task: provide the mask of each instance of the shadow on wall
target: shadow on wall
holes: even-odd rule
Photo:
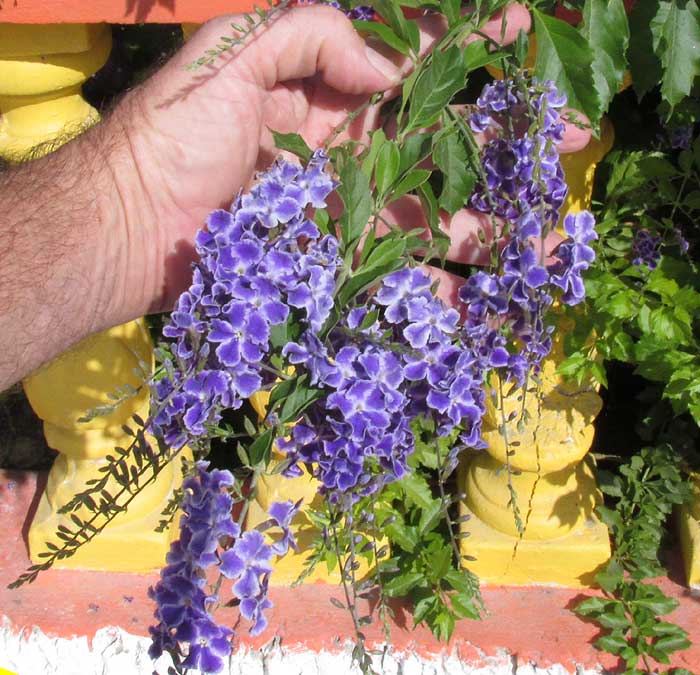
[[[154,6],[162,6],[169,10],[174,14],[176,5],[176,0],[127,0],[126,7],[126,16],[134,15],[135,22],[144,22],[147,18]]]

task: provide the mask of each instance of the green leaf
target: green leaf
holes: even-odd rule
[[[593,77],[600,99],[601,109],[606,110],[609,103],[621,85],[626,67],[626,53],[629,40],[629,26],[623,0],[586,0],[583,12],[583,22],[580,31],[593,51]]]
[[[267,464],[270,457],[271,449],[274,438],[274,428],[269,428],[260,435],[251,445],[248,450],[248,454],[251,466],[255,466],[260,463]]]
[[[384,195],[398,176],[400,167],[400,154],[398,146],[392,141],[386,141],[381,147],[378,153],[375,168],[375,184],[379,195]]]
[[[418,53],[420,46],[420,36],[415,22],[408,22],[404,16],[399,3],[394,0],[369,0],[372,6],[387,22],[394,32],[410,45],[414,52]]]
[[[463,58],[464,66],[467,73],[498,61],[505,56],[503,51],[492,51],[486,40],[477,40],[468,44],[464,49]]]
[[[290,133],[284,134],[271,130],[276,147],[281,150],[289,151],[301,158],[302,160],[307,161],[311,158],[313,152],[301,136],[295,133]]]
[[[344,211],[340,219],[340,224],[343,242],[346,249],[351,248],[358,242],[369,220],[372,203],[369,181],[365,173],[360,170],[354,162],[348,161],[344,165],[339,177],[340,185],[337,190],[344,204]]]
[[[618,654],[629,645],[623,637],[617,635],[605,635],[595,640],[595,646],[604,651],[614,654]]]
[[[461,0],[440,0],[440,7],[443,13],[448,18],[448,27],[451,27],[461,19]]]
[[[438,204],[452,216],[465,205],[473,190],[476,180],[476,176],[469,166],[467,151],[459,135],[454,128],[442,134],[437,134],[434,140],[433,153],[434,161],[443,174],[443,185]]]
[[[358,32],[366,34],[373,34],[380,38],[383,42],[393,49],[407,56],[409,55],[409,46],[401,37],[388,26],[374,21],[369,21],[353,20],[353,25]]]
[[[435,611],[439,603],[439,598],[432,595],[423,598],[416,603],[414,609],[413,613],[414,627],[424,620],[427,616]]]
[[[401,258],[405,250],[405,241],[399,237],[387,235],[381,239],[379,244],[372,251],[364,265],[364,268],[369,270],[375,268],[382,270],[392,265],[396,260]]]
[[[460,618],[467,618],[475,620],[480,619],[480,613],[473,597],[465,593],[452,595],[451,598],[452,608]]]
[[[361,165],[362,171],[366,174],[368,178],[371,178],[378,155],[381,148],[387,141],[386,135],[383,129],[378,129],[371,133],[371,142],[370,147]]]
[[[654,644],[655,649],[664,652],[669,653],[689,648],[691,644],[686,635],[673,636],[663,637],[657,640]]]
[[[442,111],[452,98],[465,84],[466,73],[460,48],[453,46],[444,51],[436,50],[430,64],[421,74],[416,82],[410,104],[407,131],[427,126],[434,124]]]
[[[652,19],[656,16],[659,6],[658,0],[646,0],[642,2],[637,2],[633,8],[629,18],[630,30],[630,38],[628,55],[630,63],[630,67],[635,91],[639,99],[656,86],[661,79],[662,75],[661,65],[655,53],[654,46],[654,39],[651,28]]]
[[[661,82],[661,95],[673,109],[684,97],[689,95],[694,80],[700,70],[700,9],[696,2],[684,0],[659,1],[657,14],[652,20],[650,26],[654,42],[654,51],[659,58],[663,67],[663,74]]]
[[[449,640],[454,630],[455,624],[455,619],[452,613],[446,610],[440,612],[431,624],[431,628],[436,637],[440,640],[446,642]]]
[[[609,593],[613,594],[617,588],[618,584],[622,582],[623,578],[623,570],[619,563],[613,560],[608,565],[606,569],[596,574],[595,579],[602,589]],[[603,512],[603,509],[599,509],[602,516]]]
[[[405,596],[417,585],[424,580],[424,576],[420,573],[416,572],[411,572],[394,577],[384,584],[383,589],[384,593],[390,597],[401,597]]]
[[[596,127],[602,113],[602,105],[594,85],[593,72],[594,53],[583,36],[574,28],[565,22],[533,9],[537,42],[537,49],[535,73],[540,81],[553,80],[559,91],[567,95],[568,105],[584,113]]]
[[[431,151],[433,133],[415,133],[406,137],[400,151],[401,156],[400,169],[399,171],[402,175],[414,167],[429,156]]]
[[[365,267],[353,274],[346,282],[340,290],[336,299],[338,306],[344,306],[357,295],[376,283],[384,276],[403,267],[405,262],[400,255],[392,261],[381,268],[374,266],[369,269]]]
[[[302,380],[297,381],[297,386],[289,395],[283,403],[279,416],[280,422],[284,424],[296,421],[305,408],[324,394],[322,390],[309,386]]]
[[[394,201],[409,192],[417,188],[424,183],[430,176],[432,172],[429,170],[416,169],[405,175],[398,183],[392,192],[390,201]]]
[[[443,511],[442,503],[440,499],[435,499],[431,501],[430,505],[422,510],[420,520],[418,526],[419,535],[424,535],[434,529],[440,521]]]
[[[410,473],[403,477],[398,484],[404,491],[408,500],[409,504],[413,504],[422,509],[429,509],[434,501],[428,484],[418,473]]]
[[[522,27],[519,31],[514,44],[514,54],[517,64],[522,68],[526,67],[526,60],[528,55],[529,45],[529,36]]]
[[[408,526],[398,518],[395,521],[386,526],[385,531],[391,541],[397,544],[404,550],[410,553],[414,551],[418,543],[418,535],[415,527]]]
[[[598,616],[596,620],[602,627],[613,630],[627,630],[630,626],[630,620],[623,614],[608,613]]]
[[[575,608],[576,613],[586,616],[591,615],[596,615],[606,611],[609,601],[604,598],[598,597],[590,597],[578,604]]]
[[[664,596],[652,599],[644,599],[633,601],[635,605],[649,610],[657,616],[662,616],[671,612],[677,607],[679,603],[676,599]]]

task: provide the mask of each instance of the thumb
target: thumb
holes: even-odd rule
[[[263,89],[270,90],[280,83],[308,78],[318,74],[328,86],[346,94],[360,94],[389,89],[399,81],[400,73],[394,65],[366,44],[353,28],[351,21],[334,7],[313,5],[286,10],[270,19],[269,23],[257,29],[245,38],[242,45],[221,57],[222,68],[231,69]],[[231,20],[239,17],[223,17],[207,24],[197,32],[188,48],[194,47],[195,40],[201,53],[219,42],[222,35],[230,31]]]

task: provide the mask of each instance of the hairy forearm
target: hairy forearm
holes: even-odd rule
[[[136,227],[140,212],[132,212],[127,220],[124,204],[138,199],[138,180],[135,181],[127,130],[117,112],[113,118],[45,158],[0,173],[0,332],[3,348],[0,352],[0,391],[29,374],[90,334],[134,317],[154,303],[155,281],[148,282],[148,270],[132,271],[137,283],[127,284],[130,264],[135,264],[134,251],[148,246],[149,229]]]

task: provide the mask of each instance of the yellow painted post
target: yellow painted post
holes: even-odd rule
[[[555,372],[563,357],[561,338],[568,328],[561,324],[552,352],[543,365],[539,384],[530,386],[523,402],[528,418],[521,421],[523,404],[521,390],[508,394],[494,381],[489,392],[489,407],[484,422],[484,437],[488,445],[487,451],[475,455],[461,468],[460,484],[467,497],[460,505],[461,515],[472,517],[461,527],[472,536],[461,540],[462,553],[475,559],[468,566],[483,582],[498,584],[555,584],[575,587],[592,585],[595,573],[610,559],[610,545],[607,527],[599,521],[593,510],[601,497],[596,484],[593,460],[586,456],[594,436],[593,422],[601,407],[601,400],[591,382],[579,386],[568,383]],[[600,140],[593,139],[581,152],[561,157],[570,191],[561,213],[575,213],[590,206],[595,167],[613,144],[613,131],[609,121],[603,120]],[[512,491],[525,530],[519,533],[510,500]],[[501,431],[505,421],[506,435]]]
[[[251,529],[269,519],[268,510],[272,502],[291,500],[295,502],[302,498],[303,506],[291,525],[299,546],[299,554],[292,551],[276,562],[272,583],[276,585],[288,585],[295,581],[306,568],[304,561],[308,558],[311,544],[319,532],[305,513],[308,508],[319,508],[321,498],[317,492],[320,483],[304,470],[304,475],[294,478],[288,478],[278,474],[267,474],[259,477],[254,501],[250,503],[246,521],[246,529]],[[340,580],[340,575],[337,569],[330,574],[325,565],[317,566],[307,579],[309,582],[321,580],[337,584]],[[253,395],[250,400],[260,419],[264,419],[269,396],[268,392],[260,392]],[[280,453],[274,452],[273,465],[280,463],[285,457]],[[359,569],[360,576],[366,568]]]
[[[696,474],[693,478],[694,496],[692,504],[680,508],[678,513],[681,544],[687,583],[690,587],[700,589],[700,474]]]
[[[136,373],[143,362],[152,367],[153,348],[145,321],[139,320],[119,326],[87,339],[24,382],[25,390],[34,410],[43,421],[47,443],[60,453],[49,474],[46,490],[42,496],[29,532],[29,548],[33,561],[42,562],[36,555],[45,549],[45,542],[62,543],[54,537],[57,527],[62,524],[75,529],[69,518],[58,513],[58,509],[84,488],[88,479],[102,477],[101,469],[116,446],[127,448],[133,438],[122,429],[123,425],[136,428],[130,417],[135,414],[145,420],[149,413],[149,392],[146,386],[135,396],[126,400],[112,412],[83,423],[77,421],[90,408],[111,403],[107,394],[126,384],[137,388],[143,383]],[[180,472],[175,462],[163,468],[157,480],[147,486],[129,506],[128,511],[119,515],[92,542],[79,548],[75,555],[57,563],[56,567],[138,572],[153,570],[163,566],[170,542],[171,532],[155,532],[163,511],[180,479]],[[114,496],[120,487],[113,479],[106,489]]]
[[[57,510],[77,492],[85,489],[86,480],[102,476],[98,471],[115,446],[128,447],[132,438],[121,429],[132,413],[148,418],[149,397],[145,390],[113,413],[84,424],[77,421],[88,409],[111,402],[107,395],[125,384],[140,385],[133,371],[142,362],[152,364],[153,347],[143,320],[138,320],[91,337],[27,379],[24,384],[28,398],[44,424],[48,444],[60,453],[52,468],[29,533],[30,556],[37,563],[46,541],[53,541],[57,526],[72,523]],[[98,121],[99,114],[81,97],[81,85],[107,61],[111,48],[111,31],[109,25],[16,25],[0,24],[0,156],[11,162],[21,162],[48,154]],[[133,502],[127,514],[120,514],[96,540],[81,548],[75,556],[59,562],[56,567],[76,567],[120,571],[142,571],[161,567],[169,546],[169,533],[152,532],[179,476],[171,466]]]

